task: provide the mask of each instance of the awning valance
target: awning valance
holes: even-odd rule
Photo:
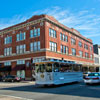
[[[3,66],[5,67],[0,67],[0,72],[6,72],[9,71],[7,72],[11,71],[11,66]]]
[[[17,65],[13,68],[12,69],[13,71],[20,70],[25,70],[25,64],[23,65]]]

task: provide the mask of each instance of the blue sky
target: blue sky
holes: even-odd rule
[[[88,38],[92,39],[94,44],[100,44],[100,0],[0,0],[0,29],[2,29],[9,26],[22,22],[34,15],[41,14],[46,14],[54,16],[58,21],[67,26],[71,28],[73,27],[73,28],[77,29],[80,33]]]

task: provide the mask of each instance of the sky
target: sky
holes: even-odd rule
[[[94,44],[99,44],[100,46],[100,0],[0,0],[0,29],[6,28],[6,27],[17,24],[26,20],[35,15],[46,14],[53,16],[61,23],[65,25],[70,28],[74,28],[79,31],[82,35],[88,38],[92,39]]]

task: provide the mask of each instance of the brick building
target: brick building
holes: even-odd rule
[[[99,71],[100,73],[100,45],[96,44],[94,46],[93,44],[94,54],[94,62],[96,70],[97,71]]]
[[[72,28],[69,28],[58,22],[54,17],[46,15],[36,15],[29,19],[24,22],[21,23],[4,29],[0,30],[0,74],[5,75],[3,74],[8,74],[17,75],[23,78],[27,78],[25,79],[31,78],[31,70],[30,63],[33,62],[40,61],[44,59],[50,58],[57,59],[62,59],[70,61],[74,61],[79,64],[82,64],[83,68],[83,70],[85,70],[84,67],[90,66],[94,63],[93,58],[94,60],[93,53],[93,44],[91,39],[88,39],[80,34],[78,31]]]

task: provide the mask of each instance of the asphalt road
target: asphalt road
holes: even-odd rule
[[[2,87],[2,85],[0,85],[0,94],[1,98],[3,95],[5,98],[11,97],[14,99],[8,99],[10,100],[23,100],[21,99],[26,100],[100,100],[100,84],[94,85],[86,85],[82,82],[80,83],[68,84],[60,86],[44,87],[39,87],[35,85],[33,84],[35,83],[22,83],[24,84],[14,83],[18,85],[13,85],[11,86],[4,83]],[[8,100],[6,99],[2,99],[2,97],[0,100]]]

